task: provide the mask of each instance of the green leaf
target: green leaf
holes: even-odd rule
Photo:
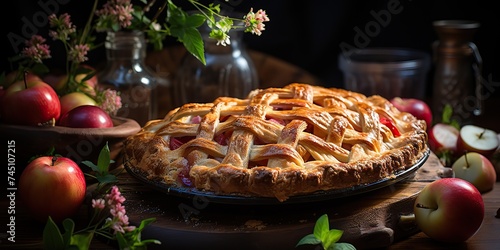
[[[142,220],[139,226],[139,227],[136,228],[140,231],[141,231],[148,225],[155,221],[157,219],[155,218],[150,218]]]
[[[209,9],[216,13],[220,13],[220,4],[210,3],[208,7],[209,7]]]
[[[43,248],[49,250],[55,250],[64,249],[65,247],[64,243],[63,238],[59,229],[51,217],[49,217],[43,231]]]
[[[453,113],[453,109],[450,104],[446,104],[443,108],[442,118],[442,122],[448,124],[451,122],[451,118]]]
[[[117,234],[116,232],[116,239],[120,250],[121,249],[131,249],[129,248],[130,246],[125,238],[122,233],[118,232]]]
[[[337,243],[333,245],[332,245],[330,249],[327,250],[356,250],[356,249],[352,244],[346,243]]]
[[[98,172],[102,175],[108,173],[109,166],[111,162],[110,156],[110,152],[109,148],[108,143],[107,141],[106,143],[103,148],[102,148],[98,157],[97,168],[98,166]]]
[[[96,178],[98,181],[98,182],[103,184],[112,183],[117,181],[117,177],[115,175],[109,174],[105,174],[107,175],[100,175],[96,176]]]
[[[171,36],[176,37],[178,41],[182,42],[187,51],[205,65],[206,63],[204,52],[204,46],[203,42],[202,37],[198,29],[206,20],[205,16],[197,13],[189,15],[181,9],[179,8],[169,0],[169,6],[167,12],[167,21],[170,25],[170,30]]]
[[[43,75],[49,73],[50,71],[49,67],[41,63],[35,63],[31,68],[31,70],[34,74],[39,75]]]
[[[451,105],[447,104],[443,107],[442,121],[443,123],[448,124],[458,129],[460,129],[460,125],[457,120],[452,119],[453,111],[453,109]]]
[[[333,229],[329,231],[328,231],[321,240],[322,240],[323,247],[326,249],[328,249],[338,241],[341,237],[343,233],[343,231],[341,230]]]
[[[313,233],[316,237],[322,241],[327,238],[327,234],[329,231],[329,225],[328,216],[326,213],[319,218],[318,219],[316,222]]]
[[[311,234],[304,236],[297,244],[296,246],[308,244],[313,245],[321,244],[321,240],[319,240],[314,234]]]
[[[65,246],[69,246],[71,241],[71,237],[73,234],[75,225],[74,221],[68,218],[67,218],[63,220],[62,224],[64,229],[63,240]]]
[[[196,58],[204,65],[206,65],[206,61],[204,53],[204,46],[202,38],[200,32],[196,29],[188,29],[190,30],[186,30],[182,41],[185,47],[189,53],[190,53]]]
[[[90,249],[90,245],[94,235],[93,231],[89,231],[91,232],[86,232],[73,235],[71,238],[70,245],[71,247],[75,247],[75,249],[81,250],[85,250]]]
[[[99,170],[98,166],[91,162],[92,161],[84,160],[86,161],[82,161],[81,163],[91,168],[93,171],[98,172],[99,172]]]

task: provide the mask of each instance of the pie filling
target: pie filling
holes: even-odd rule
[[[124,144],[125,162],[129,168],[140,172],[149,178],[159,180],[173,187],[190,187],[219,194],[266,197],[276,197],[280,202],[296,195],[306,195],[317,191],[345,188],[371,183],[391,176],[412,166],[422,158],[427,150],[427,138],[425,122],[395,108],[388,100],[376,95],[367,97],[362,94],[341,89],[320,87],[307,84],[294,83],[282,88],[256,89],[245,100],[222,96],[211,103],[190,103],[169,112],[164,119],[149,121],[138,134],[128,137]]]

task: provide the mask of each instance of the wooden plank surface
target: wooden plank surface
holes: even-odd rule
[[[306,203],[283,205],[241,205],[212,203],[203,198],[195,197],[189,199],[165,194],[145,185],[132,176],[125,174],[120,176],[120,187],[127,198],[125,205],[131,221],[136,223],[145,218],[154,217],[158,220],[144,231],[143,238],[156,238],[163,242],[160,248],[181,249],[192,249],[209,246],[219,249],[233,249],[236,244],[239,249],[294,249],[295,245],[303,236],[312,233],[315,221],[323,214],[328,214],[331,228],[345,230],[341,242],[350,242],[359,249],[386,247],[397,241],[415,234],[419,231],[414,225],[401,225],[398,218],[402,214],[412,213],[414,198],[424,186],[438,177],[445,169],[439,162],[436,156],[431,153],[424,165],[409,178],[398,183],[373,191],[349,197]],[[296,249],[308,249],[304,246]]]

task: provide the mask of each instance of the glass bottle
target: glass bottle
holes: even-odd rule
[[[217,97],[226,96],[240,98],[245,98],[250,91],[258,87],[258,76],[254,65],[246,50],[243,40],[244,28],[233,29],[229,31],[230,42],[227,46],[218,45],[216,40],[209,37],[210,30],[204,24],[200,29],[204,44],[205,51],[206,65],[204,65],[190,53],[186,53],[177,72],[174,83],[175,99],[175,105],[180,106],[186,103],[208,103],[214,101]]]
[[[140,31],[120,31],[116,32],[108,32],[105,43],[107,62],[103,70],[99,72],[98,77],[100,86],[117,90],[120,94],[122,102],[122,107],[117,111],[117,116],[129,118],[136,120],[141,126],[145,125],[147,121],[158,118],[158,87],[163,85],[168,84],[167,80],[160,77],[153,72],[145,63],[147,46],[144,33]]]
[[[449,104],[453,109],[453,119],[463,125],[469,122],[473,116],[478,116],[484,111],[482,93],[481,77],[482,59],[475,44],[472,42],[473,36],[479,27],[479,23],[474,21],[458,20],[440,20],[433,23],[438,39],[433,45],[435,60],[435,71],[433,89],[433,108],[434,120],[437,122],[441,120],[444,106]]]

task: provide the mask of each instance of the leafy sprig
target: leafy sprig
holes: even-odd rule
[[[230,39],[228,32],[232,29],[241,28],[233,24],[233,20],[240,20],[243,24],[244,32],[260,35],[265,28],[265,23],[270,20],[265,11],[259,9],[255,14],[252,8],[245,16],[237,18],[222,15],[220,5],[212,3],[206,5],[196,0],[186,0],[199,12],[189,14],[181,8],[176,5],[172,0],[163,0],[163,4],[157,9],[153,17],[150,18],[145,14],[151,10],[155,1],[139,0],[143,6],[132,4],[132,1],[122,1],[108,0],[103,7],[103,9],[97,10],[98,16],[96,24],[96,31],[140,30],[146,33],[148,41],[158,50],[163,48],[163,39],[169,36],[175,38],[182,43],[188,52],[194,56],[204,64],[206,64],[204,53],[204,46],[202,38],[198,28],[205,23],[210,29],[209,37],[217,40],[219,44],[224,46],[230,43]],[[165,20],[158,20],[158,16],[166,10],[166,15]]]
[[[120,249],[146,249],[146,245],[151,243],[158,244],[162,244],[159,240],[151,239],[142,240],[141,234],[145,227],[155,221],[155,218],[149,218],[142,220],[138,227],[128,226],[128,217],[122,204],[125,199],[119,191],[118,187],[114,184],[109,190],[108,186],[118,182],[116,177],[109,169],[110,164],[114,162],[110,157],[110,152],[107,141],[105,145],[101,150],[96,164],[89,161],[83,161],[82,163],[90,167],[95,173],[95,175],[86,175],[96,179],[98,183],[96,190],[98,196],[102,194],[104,198],[92,199],[93,214],[87,226],[77,231],[75,229],[75,223],[72,219],[68,218],[62,221],[62,232],[54,221],[49,217],[43,231],[43,245],[44,249],[58,250],[71,249],[85,250],[89,249],[94,236],[97,235],[115,241]],[[107,217],[102,211],[109,211],[111,217]]]
[[[447,104],[443,107],[442,119],[442,123],[450,125],[460,130],[460,123],[456,120],[452,118],[453,116],[453,109],[451,105]],[[435,152],[437,157],[444,166],[451,166],[451,165],[455,160],[455,152],[454,152],[450,150],[440,150],[439,152]]]
[[[90,174],[86,172],[86,175],[94,179],[98,182],[96,190],[99,192],[100,190],[104,189],[107,185],[112,184],[118,182],[116,175],[116,173],[111,173],[109,167],[114,161],[110,157],[110,150],[107,142],[101,150],[97,160],[97,165],[90,161],[82,161],[82,165],[83,164],[91,168],[95,175]]]
[[[328,215],[324,214],[317,220],[314,228],[313,233],[305,236],[298,242],[296,246],[308,244],[317,245],[321,244],[324,250],[354,250],[356,249],[352,244],[348,243],[337,243],[340,239],[343,233],[343,230],[333,229],[330,230]]]
[[[458,121],[454,119],[452,119],[453,113],[453,109],[451,105],[447,104],[443,107],[442,122],[442,123],[451,125],[452,126],[458,129],[460,129],[460,125]]]

